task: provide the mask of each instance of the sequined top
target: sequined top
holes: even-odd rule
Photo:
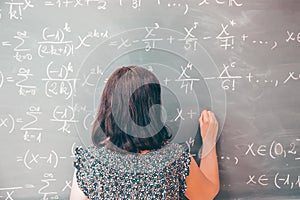
[[[116,152],[104,147],[98,148],[92,145],[85,149],[79,146],[75,150],[75,156],[74,165],[77,170],[76,174],[78,185],[86,196],[92,200],[100,199],[111,200],[135,199],[152,200],[156,200],[160,199],[167,200],[183,199],[186,188],[186,177],[189,173],[190,157],[187,146],[173,143],[167,145],[161,149],[156,151],[152,151],[145,154],[133,154]]]

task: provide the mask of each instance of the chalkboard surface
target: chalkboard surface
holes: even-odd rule
[[[25,0],[2,0],[0,5],[0,131],[2,138],[0,142],[0,199],[68,199],[73,175],[74,146],[86,146],[91,143],[90,138],[91,127],[105,81],[114,69],[120,66],[135,65],[146,67],[158,76],[163,88],[163,103],[168,124],[174,132],[173,142],[185,142],[189,144],[195,157],[199,160],[200,138],[197,132],[198,116],[203,109],[213,110],[217,115],[220,125],[220,136],[218,140],[218,155],[220,169],[221,187],[220,192],[216,199],[300,199],[300,96],[299,92],[300,74],[300,1],[294,0],[248,0],[197,0],[193,1],[175,0],[45,0],[41,1]]]

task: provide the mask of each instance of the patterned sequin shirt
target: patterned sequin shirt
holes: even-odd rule
[[[77,170],[76,174],[78,185],[86,196],[92,200],[98,200],[102,199],[109,200],[137,199],[142,200],[168,200],[183,199],[186,188],[186,177],[189,173],[190,156],[186,145],[172,143],[167,145],[161,149],[156,151],[152,151],[145,154],[133,154],[116,152],[104,147],[98,148],[92,145],[85,149],[79,146],[75,150],[75,156],[74,165]]]

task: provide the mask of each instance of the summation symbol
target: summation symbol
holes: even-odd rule
[[[16,86],[19,87],[19,95],[23,96],[27,96],[27,94],[34,95],[32,96],[36,95],[36,93],[37,87],[34,85],[27,84],[24,82],[28,81],[29,77],[33,77],[34,76],[30,71],[30,69],[22,68],[20,68],[17,75],[18,76],[22,77],[22,80],[16,82]]]
[[[33,57],[31,53],[29,52],[32,51],[28,48],[24,48],[25,42],[29,37],[26,31],[21,32],[19,31],[13,38],[18,40],[19,42],[19,43],[14,49],[15,53],[14,57],[17,61],[22,62],[24,60],[32,60]]]
[[[56,182],[56,179],[52,173],[45,173],[42,180],[40,181],[44,184],[43,185],[38,191],[39,194],[43,195],[43,200],[54,199],[59,199],[58,193],[55,191],[50,190],[49,188],[53,182]]]
[[[40,144],[41,140],[41,139],[43,128],[36,125],[38,121],[39,116],[42,114],[40,107],[36,106],[30,106],[29,109],[30,110],[26,112],[26,115],[30,117],[30,118],[29,122],[23,125],[20,129],[22,131],[24,131],[24,140],[27,141],[31,141],[31,139],[33,139],[37,140]],[[23,119],[19,119],[19,122],[23,122],[25,120]]]

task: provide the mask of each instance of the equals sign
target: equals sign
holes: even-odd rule
[[[109,46],[117,46],[117,41],[112,41],[114,42],[110,42]]]
[[[45,1],[45,6],[55,6],[53,5],[55,4],[50,1]]]
[[[17,117],[16,122],[21,123],[23,122],[22,118],[18,118]]]
[[[4,41],[3,43],[2,41],[2,46],[10,46],[13,45],[9,42],[11,41]]]
[[[13,77],[6,77],[6,80],[9,82],[14,82],[14,81]]]

